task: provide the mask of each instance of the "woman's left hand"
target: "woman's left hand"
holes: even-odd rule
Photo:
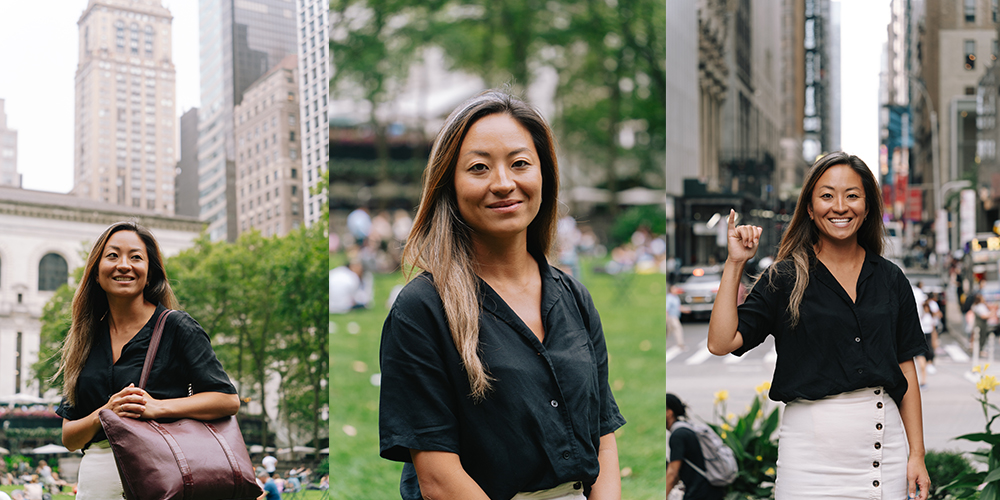
[[[163,401],[153,398],[149,393],[142,389],[140,389],[142,392],[142,396],[144,403],[134,415],[128,415],[134,418],[146,420],[154,420],[163,417]]]
[[[907,483],[908,499],[925,500],[928,498],[930,487],[930,479],[922,456],[911,456],[907,464]],[[917,492],[919,486],[919,495]]]

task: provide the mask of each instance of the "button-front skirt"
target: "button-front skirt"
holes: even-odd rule
[[[907,498],[906,470],[908,451],[904,431],[897,406],[882,388],[867,388],[814,401],[795,400],[785,406],[780,429],[775,494],[776,500],[825,499],[900,500]]]

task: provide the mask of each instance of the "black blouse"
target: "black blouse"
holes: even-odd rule
[[[235,394],[235,389],[214,353],[208,335],[192,317],[181,311],[176,311],[166,318],[161,342],[156,354],[145,389],[155,399],[173,399],[189,396],[189,386],[192,393],[211,392]],[[157,318],[166,309],[159,304],[155,312],[139,332],[124,345],[118,361],[113,363],[108,321],[102,321],[90,353],[78,379],[75,406],[70,406],[64,398],[55,413],[67,420],[76,420],[87,416],[105,404],[111,396],[132,383],[138,386],[145,357]],[[107,439],[102,429],[89,442],[92,443]]]
[[[788,402],[798,398],[814,400],[867,387],[883,386],[899,406],[908,384],[898,364],[924,352],[926,344],[920,325],[912,290],[906,277],[899,268],[882,257],[868,252],[858,278],[855,303],[821,261],[811,256],[810,279],[801,303],[799,324],[794,330],[790,328],[787,306],[794,281],[794,266],[790,260],[779,262],[774,282],[769,281],[769,272],[764,273],[743,304],[738,307],[739,327],[744,344],[732,353],[738,356],[761,344],[768,334],[775,336],[777,359],[769,395],[772,400]]]
[[[463,467],[491,499],[509,499],[520,491],[536,491],[572,481],[582,481],[588,489],[599,474],[598,451],[600,438],[625,424],[608,385],[608,356],[599,316],[585,287],[537,257],[542,279],[542,319],[546,333],[542,343],[493,289],[481,281],[480,356],[494,380],[485,402],[474,403],[460,357],[451,338],[443,305],[428,273],[418,276],[401,291],[385,322],[380,349],[381,379],[380,406],[380,453],[383,458],[405,462],[400,489],[403,500],[419,500],[421,496],[409,449],[458,453]]]

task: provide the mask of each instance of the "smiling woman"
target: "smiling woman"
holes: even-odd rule
[[[124,495],[119,472],[98,415],[103,408],[112,411],[120,417],[146,420],[188,418],[207,420],[235,414],[239,408],[239,397],[211,347],[208,335],[195,320],[185,313],[170,314],[164,321],[163,337],[144,389],[137,387],[156,321],[168,309],[177,308],[176,300],[167,278],[158,244],[149,230],[131,222],[121,222],[112,225],[99,237],[89,255],[80,285],[74,296],[71,326],[62,350],[59,372],[63,374],[63,400],[56,412],[63,418],[63,444],[71,450],[87,449],[80,466],[77,499],[82,500],[118,500]],[[121,464],[121,469],[128,470],[128,464]]]
[[[422,199],[403,255],[410,265],[424,270],[400,292],[384,324],[380,352],[382,370],[379,415],[381,457],[405,463],[399,488],[404,500],[427,498],[620,500],[621,491],[615,430],[624,424],[608,384],[608,357],[600,320],[587,290],[570,276],[547,264],[557,216],[558,168],[550,128],[534,108],[508,94],[491,90],[469,100],[452,112],[435,141],[425,173]]]
[[[883,257],[884,241],[881,200],[875,178],[859,157],[836,151],[817,160],[807,176],[790,225],[783,236],[774,265],[761,275],[744,303],[737,306],[737,287],[746,263],[757,251],[761,227],[736,226],[732,212],[728,222],[728,254],[710,323],[708,345],[711,353],[742,355],[774,335],[777,357],[769,398],[786,403],[780,430],[775,496],[779,500],[824,496],[832,498],[927,498],[930,485],[925,465],[920,394],[913,359],[927,350],[910,285],[900,269]]]

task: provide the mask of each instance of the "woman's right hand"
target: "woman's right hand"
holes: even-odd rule
[[[756,253],[759,243],[760,236],[762,232],[762,227],[747,225],[735,226],[736,214],[732,208],[727,219],[727,239],[728,259],[736,263],[744,263],[753,257]]]
[[[134,418],[139,418],[145,410],[145,406],[147,402],[143,390],[134,386],[134,383],[130,385],[110,397],[108,402],[101,408],[110,410],[121,417]]]

